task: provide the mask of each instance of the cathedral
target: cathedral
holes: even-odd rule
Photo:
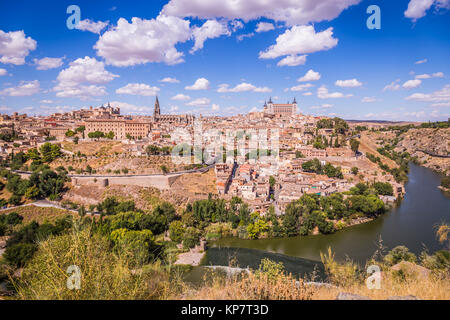
[[[165,115],[161,115],[160,106],[159,102],[158,97],[156,97],[153,116],[153,122],[158,123],[162,123],[179,124],[183,123],[186,124],[190,124],[194,122],[195,117],[192,115],[171,115],[167,114]]]

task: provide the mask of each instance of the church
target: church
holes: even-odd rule
[[[264,104],[264,106],[263,111],[265,115],[277,117],[290,117],[296,114],[298,110],[296,109],[298,108],[297,103],[295,97],[292,103],[280,104],[274,104],[270,97],[269,101]]]
[[[156,97],[153,116],[153,122],[155,123],[159,123],[180,124],[191,124],[194,122],[195,116],[186,114],[184,115],[173,115],[165,114],[167,115],[162,115],[160,110],[160,106],[159,102],[158,97]]]

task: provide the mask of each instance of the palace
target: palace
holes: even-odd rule
[[[193,115],[161,115],[159,102],[158,97],[156,97],[154,110],[153,117],[153,121],[158,123],[181,124],[179,123],[189,124],[193,123],[195,118]]]
[[[265,115],[273,116],[278,117],[289,117],[295,115],[297,112],[297,103],[295,97],[292,103],[282,104],[274,104],[270,98],[268,102],[264,104],[264,107],[263,111]]]

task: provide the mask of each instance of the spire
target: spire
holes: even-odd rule
[[[293,104],[294,104],[298,103],[296,102],[296,98],[294,96]]]
[[[272,104],[273,103],[271,99],[271,96],[268,102],[270,104]]]
[[[160,114],[160,107],[158,97],[156,96],[154,111],[154,116],[155,118],[159,116]]]

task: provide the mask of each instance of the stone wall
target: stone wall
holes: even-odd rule
[[[74,186],[87,185],[97,185],[101,187],[105,187],[111,185],[132,185],[144,187],[154,187],[160,189],[169,189],[175,181],[181,174],[175,174],[173,175],[166,175],[144,176],[136,176],[116,177],[112,176],[108,177],[101,177],[97,178],[93,177],[72,177],[72,183]]]

